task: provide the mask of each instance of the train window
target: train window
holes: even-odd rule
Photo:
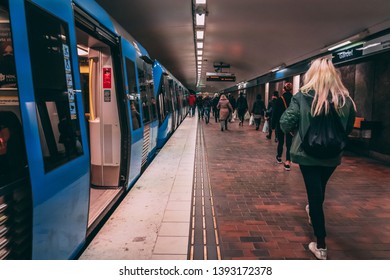
[[[26,15],[33,82],[41,144],[45,170],[47,172],[79,156],[83,153],[80,134],[80,126],[77,111],[77,101],[74,95],[72,64],[70,49],[68,25],[59,19],[45,12],[29,2],[26,2]]]
[[[154,83],[152,73],[152,67],[139,58],[137,58],[138,80],[139,78],[140,91],[142,106],[143,118],[143,122],[146,123],[157,119],[156,101],[154,97]]]
[[[140,114],[139,95],[137,92],[136,81],[135,70],[135,66],[134,62],[127,58],[126,59],[126,67],[128,86],[128,90],[129,92],[128,97],[130,100],[130,106],[132,118],[132,128],[133,130],[137,129],[141,127]]]
[[[161,78],[160,83],[158,91],[158,106],[159,110],[158,111],[159,115],[159,119],[160,123],[160,125],[165,118],[167,111],[166,113],[165,102],[166,96],[164,82],[163,76],[162,79]]]

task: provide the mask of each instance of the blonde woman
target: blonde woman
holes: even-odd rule
[[[294,137],[290,152],[292,161],[299,165],[305,184],[308,200],[308,204],[305,209],[309,218],[309,222],[313,227],[314,234],[317,240],[309,244],[309,250],[314,254],[317,259],[323,260],[327,259],[327,254],[325,220],[323,206],[325,195],[326,184],[337,166],[341,164],[342,153],[331,158],[321,159],[307,155],[300,146],[302,142],[301,135],[305,135],[313,117],[323,113],[328,114],[332,102],[341,120],[342,124],[348,136],[352,130],[356,112],[356,107],[347,90],[343,84],[338,73],[330,59],[325,58],[321,58],[312,62],[311,66],[304,77],[304,84],[298,93],[294,95],[289,107],[283,114],[280,120],[281,129],[286,133],[293,133]]]

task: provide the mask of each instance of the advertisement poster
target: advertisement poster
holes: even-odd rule
[[[10,27],[9,23],[0,23],[0,88],[16,88],[16,70],[15,66],[14,57]]]

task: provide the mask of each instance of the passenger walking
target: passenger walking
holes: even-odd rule
[[[325,260],[327,257],[325,218],[323,207],[326,186],[329,179],[336,168],[341,162],[342,153],[330,158],[321,159],[309,155],[300,147],[303,141],[301,135],[305,135],[310,125],[313,124],[312,117],[322,115],[329,116],[330,106],[333,104],[344,128],[347,136],[352,130],[356,113],[356,107],[347,90],[343,84],[336,69],[333,65],[330,59],[322,58],[314,61],[304,77],[304,84],[298,93],[293,97],[289,108],[285,111],[280,120],[280,124],[283,131],[287,134],[295,133],[291,152],[292,161],[299,165],[305,184],[308,200],[308,204],[305,209],[309,217],[309,221],[312,225],[316,241],[309,244],[309,250],[314,254],[317,259]]]
[[[196,103],[198,110],[198,119],[202,118],[203,120],[203,98],[201,94],[196,97]]]
[[[212,103],[213,113],[215,120],[216,124],[219,120],[219,109],[217,107],[219,100],[219,94],[217,93],[215,93],[213,99],[212,98]]]
[[[264,115],[265,107],[265,105],[260,94],[258,94],[254,103],[253,104],[251,112],[251,114],[253,114],[256,130],[260,130],[259,129],[261,123],[261,119]]]
[[[238,116],[240,123],[239,121],[239,126],[243,126],[245,113],[246,113],[248,109],[248,105],[246,97],[244,97],[243,92],[240,92],[240,95],[237,100],[236,104],[237,108],[237,112]]]
[[[289,172],[291,163],[290,158],[290,149],[292,142],[292,135],[289,133],[285,134],[281,129],[280,124],[280,120],[281,116],[288,107],[290,103],[292,96],[291,91],[293,87],[292,83],[288,82],[283,86],[283,94],[276,100],[275,105],[274,111],[272,117],[272,128],[275,129],[276,136],[278,140],[277,151],[276,159],[277,163],[281,164],[283,163],[282,158],[284,143],[286,147],[286,159],[284,163],[284,169]]]
[[[275,112],[276,100],[277,100],[279,96],[279,92],[274,90],[271,101],[269,102],[267,110],[265,116],[266,120],[268,120],[268,125],[269,123],[268,130],[268,134],[266,137],[266,139],[270,140],[272,137],[272,131],[273,133],[272,124],[272,117],[274,110]],[[277,138],[276,133],[275,131],[275,142],[277,142]]]
[[[210,113],[212,105],[211,98],[210,98],[208,93],[206,92],[203,97],[203,106],[204,116],[206,124],[208,124],[210,119]]]
[[[233,117],[234,113],[235,109],[236,111],[236,101],[234,97],[230,92],[228,95],[228,99],[233,109],[232,110],[229,115],[229,122],[234,121]]]
[[[188,98],[188,102],[190,109],[190,117],[193,117],[195,115],[196,103],[196,98],[195,94],[191,92]]]
[[[223,93],[221,96],[218,104],[217,107],[220,111],[219,113],[219,117],[221,126],[221,131],[228,130],[228,121],[229,113],[233,111],[233,110],[232,106],[227,98]]]

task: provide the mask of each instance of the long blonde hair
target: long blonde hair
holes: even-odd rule
[[[314,60],[304,77],[304,84],[301,88],[301,93],[308,94],[309,90],[314,90],[315,94],[311,109],[312,116],[320,115],[324,107],[326,115],[329,111],[329,102],[331,101],[337,111],[345,105],[347,97],[351,100],[356,111],[356,108],[354,102],[350,97],[348,91],[343,84],[340,78],[340,75],[329,58],[321,58]]]

